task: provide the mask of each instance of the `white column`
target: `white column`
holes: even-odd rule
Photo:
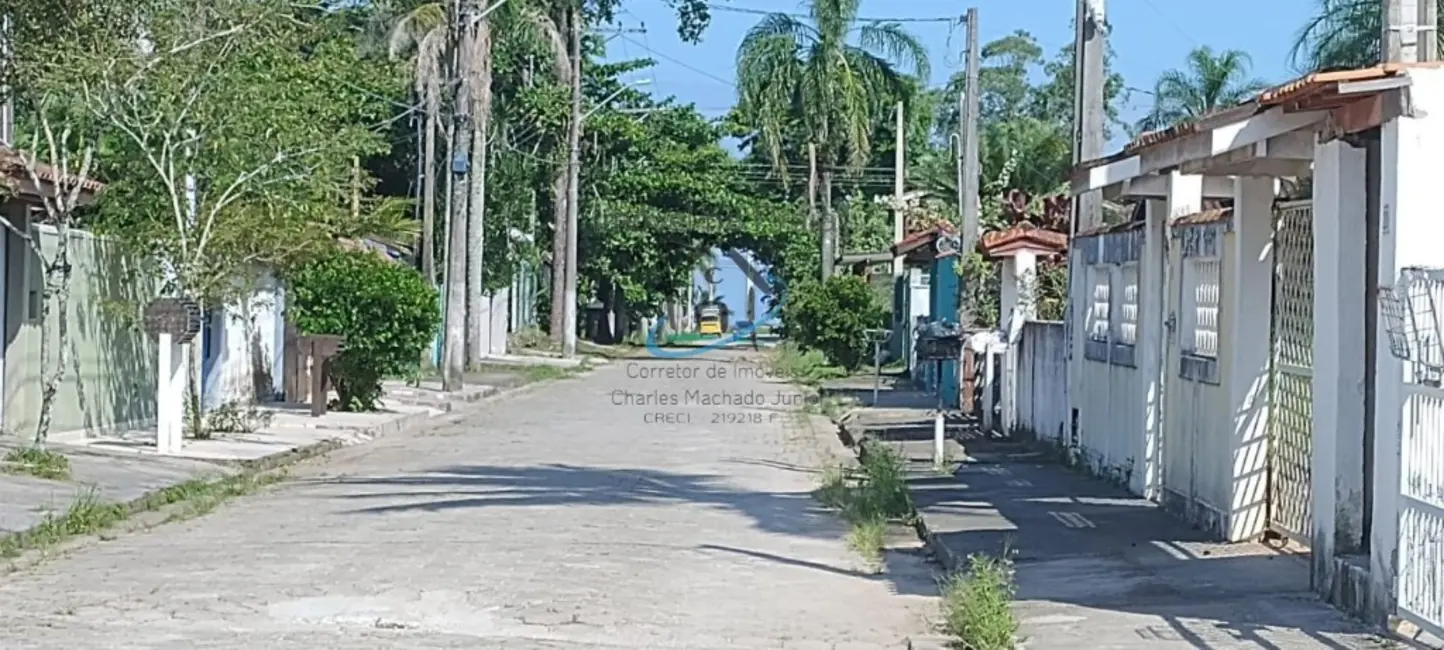
[[[157,435],[156,446],[158,454],[175,454],[181,450],[184,428],[184,401],[186,369],[184,346],[176,344],[171,334],[163,333],[158,336],[158,354],[156,399]]]
[[[1163,375],[1165,368],[1167,338],[1163,335],[1168,306],[1164,298],[1167,284],[1166,257],[1164,239],[1167,235],[1166,201],[1150,200],[1146,204],[1145,242],[1140,263],[1139,285],[1140,289],[1139,366],[1145,387],[1143,472],[1136,472],[1133,490],[1149,499],[1158,499],[1161,486],[1161,464],[1160,449]]]
[[[1312,485],[1312,512],[1314,529],[1311,533],[1316,586],[1327,589],[1336,548],[1358,548],[1362,541],[1363,499],[1364,392],[1366,203],[1365,198],[1365,151],[1338,140],[1316,146],[1312,203],[1313,254],[1314,268],[1312,403],[1313,416]]]
[[[1444,70],[1410,70],[1412,82],[1408,95],[1416,117],[1402,117],[1385,124],[1381,129],[1378,283],[1391,286],[1399,277],[1401,269],[1413,266],[1444,267],[1444,221],[1439,220],[1437,172],[1444,160]],[[1405,365],[1392,354],[1388,344],[1387,321],[1380,319],[1376,348],[1373,498],[1370,545],[1370,618],[1377,622],[1394,612],[1394,577],[1397,571],[1398,521],[1401,506],[1403,426],[1417,426],[1404,417]]]
[[[1238,177],[1235,182],[1233,248],[1225,259],[1224,283],[1227,319],[1223,352],[1229,355],[1223,379],[1233,420],[1227,481],[1231,487],[1232,503],[1229,509],[1228,536],[1231,541],[1248,539],[1262,533],[1266,524],[1267,448],[1269,393],[1271,297],[1273,272],[1272,237],[1274,179],[1269,177]]]
[[[1002,417],[1002,430],[1010,435],[1017,423],[1017,376],[1019,343],[1023,323],[1036,318],[1036,274],[1037,252],[1025,249],[1016,252],[1003,259],[1001,286],[1000,319],[1008,326],[1004,359],[1001,413]]]

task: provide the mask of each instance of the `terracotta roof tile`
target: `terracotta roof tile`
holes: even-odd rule
[[[19,151],[12,148],[0,145],[0,171],[18,180],[29,181],[29,173]],[[45,182],[66,184],[61,181],[61,176],[58,170],[47,164],[39,163],[35,166],[36,176]],[[82,186],[86,191],[97,192],[104,188],[104,184],[92,178],[86,178]],[[71,174],[68,182],[73,183],[77,178]]]
[[[1178,226],[1191,225],[1200,225],[1227,221],[1231,216],[1233,211],[1231,207],[1226,208],[1215,208],[1173,218],[1171,221],[1172,225]]]
[[[1024,222],[1005,230],[985,233],[981,239],[981,247],[986,255],[997,255],[1025,248],[1032,248],[1054,253],[1062,253],[1067,249],[1068,239],[1066,234],[1043,229],[1029,223]]]

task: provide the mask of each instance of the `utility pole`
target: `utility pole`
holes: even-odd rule
[[[1432,0],[1382,0],[1383,26],[1381,61],[1387,63],[1406,63],[1436,61],[1440,59],[1437,35],[1437,4]]]
[[[1075,166],[1102,156],[1104,119],[1104,59],[1106,28],[1105,0],[1077,0],[1075,23],[1075,80],[1074,143],[1073,162]],[[1090,192],[1076,197],[1070,234],[1102,225],[1102,199],[1099,192]]]
[[[965,14],[966,28],[966,59],[964,95],[961,100],[960,139],[962,162],[960,183],[962,223],[960,242],[962,255],[969,255],[976,245],[980,227],[980,170],[978,124],[980,117],[979,69],[980,65],[978,19],[978,10],[970,7]],[[970,305],[961,300],[962,310],[958,317],[961,325],[971,326],[973,318]]]
[[[467,215],[468,210],[470,161],[474,126],[471,121],[473,66],[477,63],[474,59],[475,23],[480,11],[475,0],[468,0],[460,8],[457,45],[457,71],[460,82],[454,105],[454,136],[452,150],[451,170],[454,178],[451,185],[452,194],[448,222],[448,243],[446,251],[446,273],[442,381],[444,391],[457,391],[463,386],[466,357],[467,270],[468,246]]]
[[[578,241],[580,150],[582,111],[581,69],[582,57],[582,16],[579,6],[570,10],[571,89],[572,95],[571,118],[569,126],[569,163],[568,170],[566,247],[563,332],[563,355],[568,358],[575,358],[577,351],[578,301]]]
[[[904,103],[900,101],[896,103],[895,175],[893,230],[893,240],[894,244],[902,241],[905,236],[905,219],[904,206],[905,184],[905,162],[906,132],[904,109]],[[894,279],[902,276],[904,272],[903,258],[899,257],[894,257],[892,270]]]

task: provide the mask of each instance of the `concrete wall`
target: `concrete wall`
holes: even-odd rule
[[[251,295],[235,303],[214,310],[211,347],[213,360],[208,366],[205,388],[204,403],[206,409],[214,409],[228,402],[270,401],[282,393],[285,292],[281,282],[270,272],[262,272],[254,279]]]
[[[1019,432],[1034,435],[1037,439],[1067,441],[1069,418],[1066,390],[1067,386],[1067,342],[1064,323],[1052,321],[1029,321],[1023,325],[1021,340],[1018,344],[1017,369],[1017,403],[1016,421]]]
[[[69,232],[71,261],[73,266],[69,307],[66,375],[58,388],[51,428],[52,435],[107,431],[147,425],[154,421],[156,362],[153,343],[140,331],[136,320],[141,308],[150,299],[153,288],[132,278],[115,246],[86,232],[73,230]],[[42,391],[40,345],[39,300],[43,277],[42,263],[25,242],[7,231],[3,236],[6,254],[3,428],[7,433],[32,436],[38,419]],[[53,255],[59,238],[54,229],[45,225],[31,228],[47,256]],[[52,302],[50,366],[59,356],[58,319]]]

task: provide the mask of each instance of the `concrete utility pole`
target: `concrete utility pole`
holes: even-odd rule
[[[1381,61],[1388,63],[1407,63],[1435,61],[1439,60],[1437,29],[1438,20],[1437,5],[1433,0],[1382,0],[1383,28]]]
[[[579,8],[572,8],[570,19],[572,108],[569,129],[569,158],[567,200],[567,239],[565,269],[563,336],[563,355],[571,359],[577,355],[578,299],[578,249],[580,150],[582,111],[581,69],[582,65],[582,16]]]
[[[905,105],[900,101],[896,106],[895,170],[893,243],[901,242],[905,236],[905,214],[904,207],[905,183],[905,162],[906,130],[904,109]],[[892,271],[894,279],[900,277],[904,274],[903,259],[899,257],[893,259]]]
[[[980,63],[978,21],[978,10],[970,7],[966,13],[966,47],[965,88],[960,103],[960,132],[961,158],[960,199],[962,219],[960,243],[962,252],[965,256],[976,247],[980,228],[980,172],[978,124],[980,117],[980,104],[979,73]],[[962,300],[962,312],[959,316],[961,325],[972,326],[971,306]]]
[[[1103,61],[1105,49],[1106,25],[1105,0],[1077,0],[1075,23],[1075,77],[1074,144],[1073,161],[1075,165],[1101,157],[1104,141],[1104,90],[1105,82]],[[1077,197],[1074,203],[1071,230],[1072,234],[1102,225],[1102,198],[1099,192],[1091,192]]]
[[[481,12],[476,0],[467,0],[460,8],[457,45],[457,71],[460,82],[456,97],[451,167],[453,176],[446,252],[444,334],[443,338],[442,373],[443,391],[455,391],[463,387],[466,358],[467,267],[468,249],[467,215],[469,192],[470,155],[473,136],[472,113],[472,83],[476,32],[474,25]]]

